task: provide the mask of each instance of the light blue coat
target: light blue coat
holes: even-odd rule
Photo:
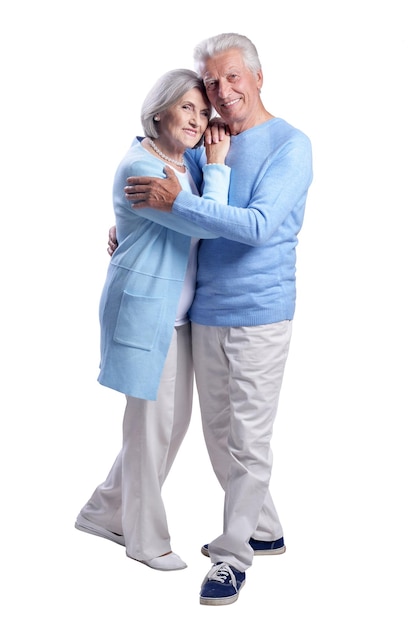
[[[164,177],[162,161],[154,157],[141,146],[136,138],[117,170],[114,181],[113,196],[117,235],[119,245],[111,259],[100,302],[99,314],[101,329],[101,357],[98,381],[106,386],[131,396],[152,400],[156,399],[161,375],[172,336],[178,304],[188,261],[191,237],[212,238],[218,236],[177,216],[151,209],[133,209],[125,197],[124,190],[128,176],[153,176]],[[186,162],[199,190],[204,184],[204,196],[227,205],[230,168],[222,165],[203,165],[202,170],[197,166],[195,158],[191,157]],[[180,181],[184,190],[192,191],[182,176]]]

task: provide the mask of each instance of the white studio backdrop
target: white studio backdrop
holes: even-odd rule
[[[208,624],[221,617],[246,625],[263,618],[288,626],[316,621],[324,626],[377,623],[415,625],[415,438],[415,247],[413,227],[416,165],[415,26],[412,2],[303,0],[268,2],[198,4],[76,1],[64,4],[43,0],[2,4],[0,11],[0,48],[2,55],[1,140],[2,252],[2,434],[4,599],[0,610],[8,626],[38,620],[45,624],[138,624],[148,616],[155,620],[181,619],[185,624]],[[186,571],[161,574],[124,557],[123,548],[73,530],[75,517],[97,483],[103,480],[120,446],[124,397],[98,385],[98,303],[107,267],[107,232],[113,221],[111,194],[114,170],[136,134],[140,134],[141,101],[159,75],[171,68],[192,66],[192,47],[205,37],[230,30],[249,36],[258,48],[264,72],[263,98],[268,110],[303,130],[313,140],[314,174],[298,251],[298,300],[292,343],[273,440],[275,462],[272,488],[284,526],[287,552],[283,557],[255,559],[238,603],[215,609],[198,605],[199,586],[210,565],[198,549],[222,530],[222,494],[209,465],[201,433],[197,397],[191,429],[164,488],[173,546],[190,565]]]

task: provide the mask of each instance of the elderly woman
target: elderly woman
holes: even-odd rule
[[[101,342],[100,383],[126,395],[126,407],[123,420],[123,439],[122,448],[105,481],[98,486],[77,517],[75,526],[80,530],[109,539],[125,546],[127,556],[158,570],[184,569],[187,564],[171,550],[167,520],[161,489],[188,428],[192,409],[193,374],[190,327],[187,313],[193,298],[195,286],[197,246],[199,238],[214,238],[213,234],[178,217],[152,209],[134,210],[125,196],[124,187],[128,176],[165,176],[166,166],[172,168],[183,189],[198,195],[203,188],[205,197],[227,204],[230,169],[224,163],[230,138],[206,146],[207,164],[200,168],[188,150],[201,145],[212,112],[201,79],[191,70],[179,69],[164,74],[150,91],[143,104],[141,118],[145,139],[136,138],[118,168],[115,176],[113,198],[119,246],[111,259],[100,303]]]

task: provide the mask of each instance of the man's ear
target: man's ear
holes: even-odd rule
[[[263,85],[263,73],[261,69],[259,70],[258,70],[256,74],[257,78],[257,86],[259,91],[260,91]]]

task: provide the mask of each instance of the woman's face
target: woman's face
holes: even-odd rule
[[[207,127],[210,118],[211,108],[209,103],[197,88],[193,88],[187,92],[173,105],[168,109],[160,113],[160,123],[158,127],[159,134],[158,143],[169,147],[174,151],[179,151],[183,152],[185,149],[192,148],[198,143]]]

